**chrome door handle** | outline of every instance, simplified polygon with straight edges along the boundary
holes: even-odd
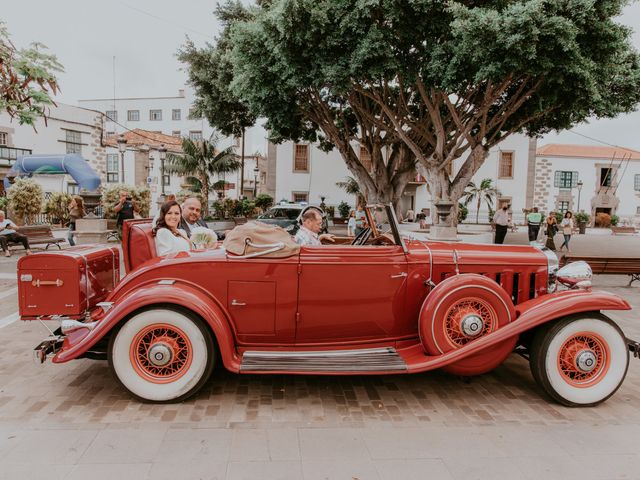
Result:
[[[391,275],[391,278],[400,278],[407,277],[408,273],[406,272],[402,272],[400,273],[395,275]]]
[[[247,303],[241,302],[236,301],[238,300],[233,299],[231,303],[232,306],[245,306],[246,304]]]

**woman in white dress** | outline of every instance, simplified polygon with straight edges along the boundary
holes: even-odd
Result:
[[[159,218],[153,232],[155,239],[156,251],[158,256],[185,251],[191,250],[192,245],[185,231],[178,228],[182,215],[180,205],[175,201],[170,201],[165,203],[161,206]]]

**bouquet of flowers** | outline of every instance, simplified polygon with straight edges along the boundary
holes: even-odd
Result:
[[[190,240],[194,245],[196,249],[200,249],[215,248],[217,245],[217,237],[216,233],[212,230],[208,228],[204,227],[194,227],[191,231],[191,235]]]

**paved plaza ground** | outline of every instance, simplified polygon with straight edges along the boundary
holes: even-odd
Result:
[[[467,380],[436,372],[415,375],[335,377],[233,375],[218,368],[210,382],[196,397],[179,405],[149,405],[132,400],[113,379],[105,362],[81,360],[61,365],[36,365],[32,360],[32,349],[47,333],[43,325],[12,321],[17,308],[15,269],[18,254],[9,259],[0,258],[0,479],[94,480],[105,479],[375,479],[640,479],[640,361],[632,359],[625,383],[611,399],[596,408],[571,409],[554,404],[544,396],[531,377],[527,361],[515,355],[490,374]],[[595,278],[595,288],[608,290],[626,298],[635,309],[629,312],[609,312],[629,337],[640,340],[640,285],[626,287],[627,277],[612,276]],[[640,236],[575,235],[572,246],[576,254],[608,254],[636,257],[640,252]],[[507,236],[507,243],[526,243],[525,231]]]

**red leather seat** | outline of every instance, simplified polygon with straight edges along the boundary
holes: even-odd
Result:
[[[152,234],[152,226],[151,219],[139,219],[135,220],[128,220],[123,223],[123,243],[125,266],[127,273],[148,260],[157,256],[155,244],[155,240]]]

